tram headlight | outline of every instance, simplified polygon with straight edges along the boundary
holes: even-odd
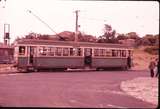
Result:
[[[41,55],[43,52],[43,50],[40,50]]]

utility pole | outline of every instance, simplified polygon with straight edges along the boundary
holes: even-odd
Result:
[[[4,44],[6,45],[10,45],[10,24],[4,24]]]
[[[6,14],[4,13],[7,13],[5,7],[7,0],[0,0],[0,9],[2,5],[3,11],[2,17],[3,15],[2,19],[3,17],[2,22],[4,22],[4,36],[3,37],[4,41],[4,45],[9,45],[10,43],[10,24],[6,24],[5,22],[6,18]]]
[[[76,20],[75,33],[75,41],[74,39],[75,43],[78,41],[78,26],[79,28],[78,21],[78,14],[79,10],[77,10],[75,11],[76,15]]]

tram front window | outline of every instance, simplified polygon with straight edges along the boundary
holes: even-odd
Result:
[[[19,49],[19,55],[24,55],[25,53],[25,46],[20,46]]]

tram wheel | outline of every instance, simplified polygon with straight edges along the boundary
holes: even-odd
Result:
[[[68,69],[66,68],[56,68],[53,70],[58,71],[64,71]]]
[[[129,69],[128,66],[125,66],[121,68],[126,71],[127,70]]]
[[[34,72],[38,72],[40,70],[36,68],[35,67]]]
[[[25,69],[25,72],[23,73],[30,73],[32,71],[29,69]]]
[[[96,68],[96,71],[100,71],[102,69],[100,68]]]

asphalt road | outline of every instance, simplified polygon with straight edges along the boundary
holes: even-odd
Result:
[[[0,106],[3,107],[70,107],[72,108],[77,107],[81,107],[88,108],[86,107],[95,108],[155,108],[155,105],[140,100],[128,95],[120,89],[120,83],[123,81],[132,79],[138,77],[142,77],[149,76],[149,73],[145,71],[82,71],[68,71],[64,72],[44,72],[22,73],[16,73],[0,74]]]

